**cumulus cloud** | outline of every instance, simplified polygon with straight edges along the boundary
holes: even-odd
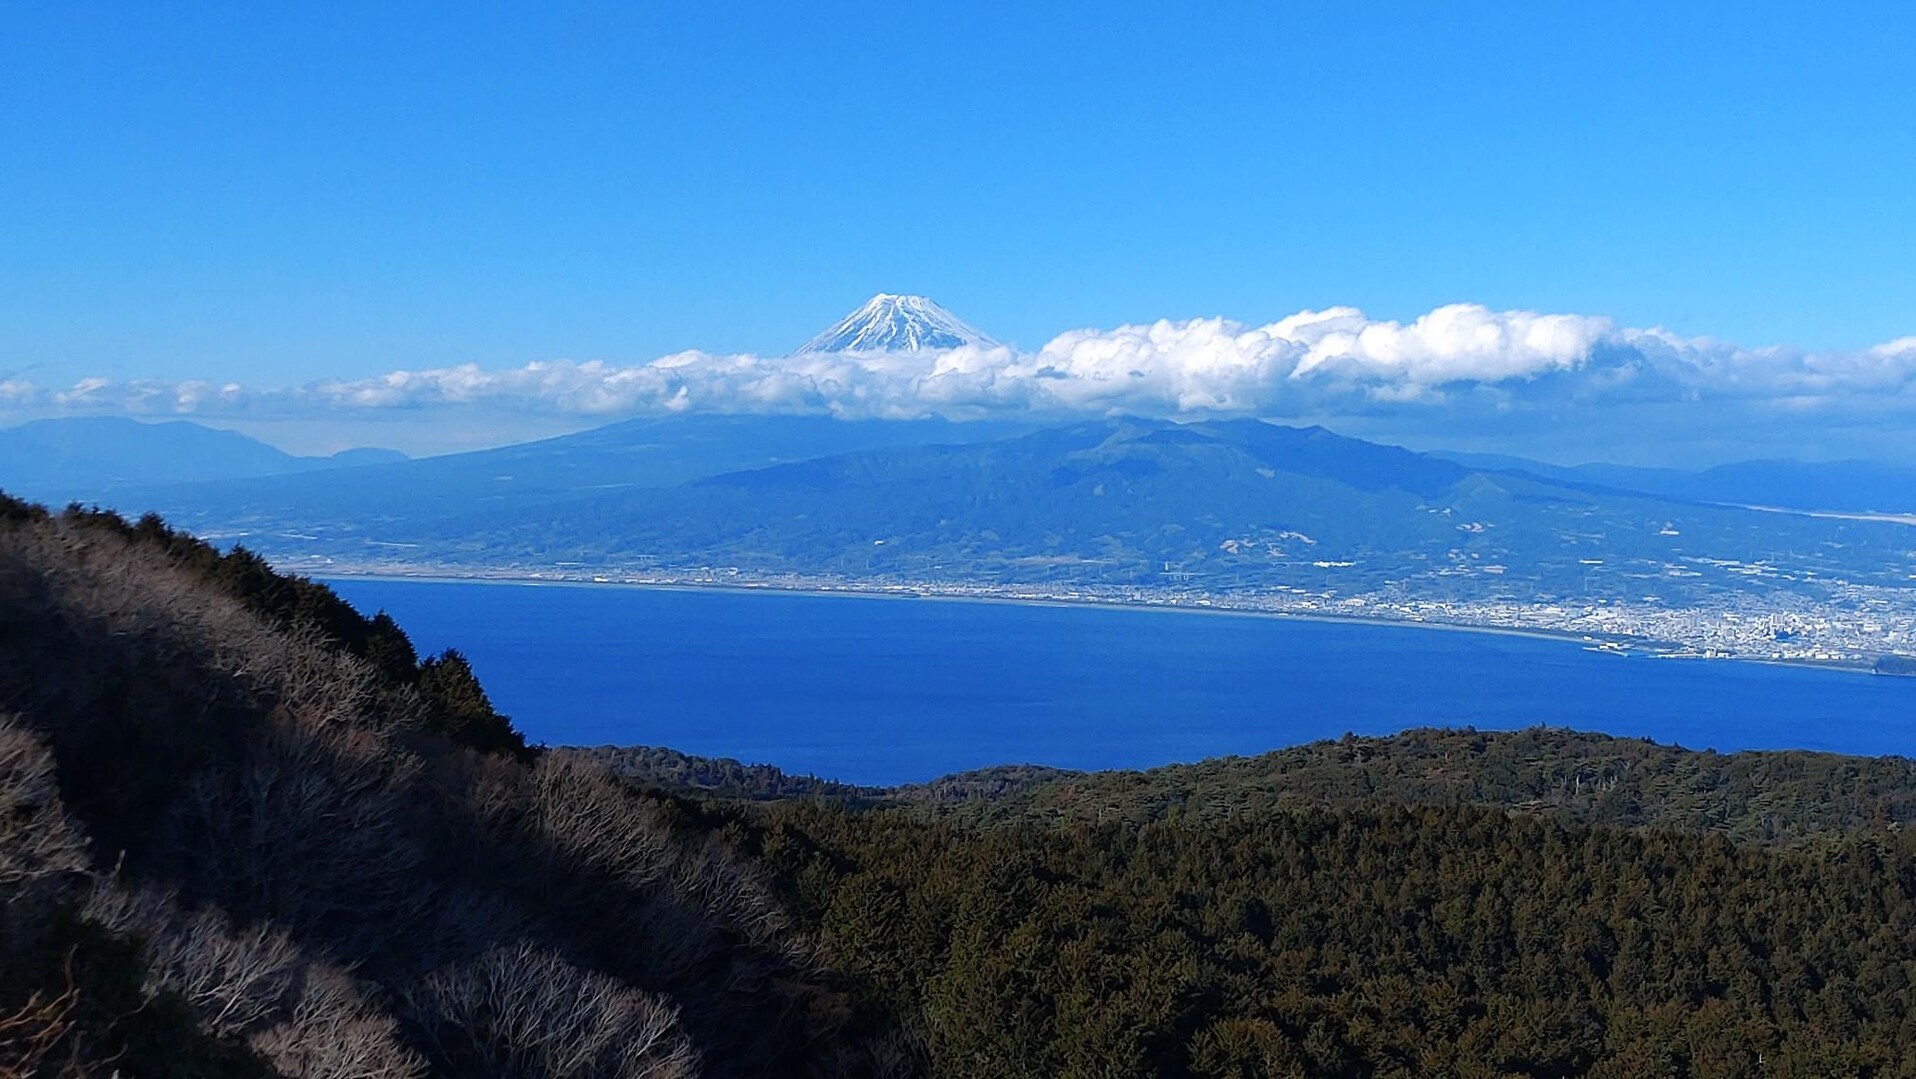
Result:
[[[280,388],[82,378],[70,387],[43,389],[17,379],[0,382],[0,412],[124,411],[139,414],[268,416],[364,414],[467,406],[582,418],[693,412],[832,414],[848,418],[971,417],[1018,412],[1038,414],[1253,415],[1277,419],[1396,416],[1454,425],[1561,415],[1567,409],[1612,405],[1693,406],[1728,402],[1776,412],[1916,412],[1916,336],[1853,351],[1753,348],[1656,329],[1625,328],[1604,317],[1498,310],[1454,303],[1407,322],[1374,319],[1350,306],[1302,312],[1259,326],[1211,318],[1068,331],[1031,352],[984,345],[920,352],[860,352],[779,357],[687,351],[640,363],[542,361],[500,371],[466,365]]]

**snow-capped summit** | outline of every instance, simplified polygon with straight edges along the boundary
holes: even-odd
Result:
[[[998,342],[969,325],[928,297],[879,293],[829,329],[804,344],[793,355],[856,351],[906,351],[953,348],[965,345],[997,347]]]

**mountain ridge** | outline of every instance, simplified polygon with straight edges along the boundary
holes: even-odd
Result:
[[[563,751],[601,763],[644,790],[756,801],[823,798],[858,806],[899,805],[979,824],[1022,822],[1065,824],[1117,819],[1140,824],[1180,815],[1215,817],[1310,807],[1357,809],[1387,804],[1474,805],[1577,823],[1718,833],[1743,843],[1790,844],[1856,831],[1916,824],[1916,760],[1896,756],[1864,757],[1807,750],[1716,751],[1541,725],[1503,732],[1457,727],[1410,728],[1393,734],[1317,740],[1247,756],[1227,756],[1137,770],[1082,771],[1037,765],[1003,764],[895,786],[862,786],[724,758],[696,757],[660,747],[574,747]]]
[[[1566,466],[1506,455],[1439,452],[1433,455],[1481,469],[1519,471],[1550,480],[1644,493],[1688,501],[1781,508],[1809,511],[1891,514],[1916,514],[1916,466],[1869,460],[1810,461],[1776,458],[1734,461],[1698,470],[1617,465],[1597,462]]]
[[[269,556],[301,564],[487,566],[522,572],[564,564],[612,573],[633,566],[896,581],[1169,588],[1347,598],[1389,591],[1414,600],[1639,601],[1648,593],[1667,606],[1780,593],[1817,597],[1852,583],[1906,591],[1913,572],[1906,524],[1758,512],[1504,470],[1490,472],[1398,447],[1253,420],[1175,422],[1121,417],[1010,431],[928,421],[851,425],[823,417],[783,417],[786,444],[800,445],[822,433],[847,440],[838,454],[738,467],[764,447],[765,418],[703,417],[635,422],[567,438],[605,441],[594,464],[557,442],[338,473],[166,489],[145,505],[200,531],[240,537]],[[631,471],[657,438],[668,456],[649,484]]]
[[[124,489],[153,484],[232,481],[392,463],[411,459],[397,451],[367,447],[347,449],[329,456],[297,456],[251,436],[186,420],[151,422],[120,416],[87,416],[42,419],[0,429],[0,489],[52,501],[99,500]]]

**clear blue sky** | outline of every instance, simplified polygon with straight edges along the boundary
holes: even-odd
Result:
[[[1031,348],[1072,326],[1216,314],[1252,321],[1337,303],[1400,319],[1449,301],[1596,314],[1755,344],[1852,347],[1916,332],[1916,4],[724,4],[569,6],[15,4],[0,17],[0,375],[28,369],[47,383],[85,375],[292,382],[469,361],[496,367],[556,356],[631,361],[685,348],[783,352],[876,290],[926,292],[989,332]]]

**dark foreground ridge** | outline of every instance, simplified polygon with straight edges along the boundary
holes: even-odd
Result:
[[[875,792],[651,751],[617,754],[614,763],[653,786],[622,780],[589,754],[527,748],[456,654],[420,659],[390,619],[361,617],[321,586],[281,576],[245,552],[222,554],[159,523],[0,503],[0,1076],[1382,1076],[1905,1075],[1916,1056],[1916,843],[1908,833],[1909,763],[1794,754],[1717,756],[1566,732],[1411,732],[1137,774],[994,770],[911,790]]]
[[[601,761],[640,788],[757,801],[810,796],[869,806],[922,807],[933,814],[975,824],[1122,821],[1138,823],[1311,808],[1355,809],[1384,804],[1494,808],[1573,823],[1720,833],[1739,840],[1790,843],[1873,828],[1900,828],[1916,820],[1916,760],[1797,751],[1719,753],[1541,726],[1507,733],[1460,729],[1415,729],[1384,737],[1345,736],[1249,757],[1230,757],[1140,771],[1080,772],[1034,765],[1002,766],[949,775],[924,784],[869,788],[780,772],[776,767],[689,756],[667,749],[602,747],[566,751]]]

